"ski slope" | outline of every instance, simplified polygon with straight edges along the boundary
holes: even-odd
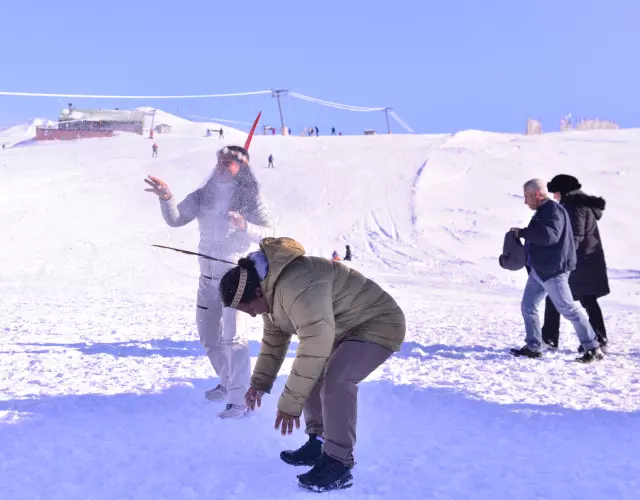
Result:
[[[354,488],[328,498],[487,499],[636,499],[640,488],[640,268],[636,187],[640,181],[640,129],[549,134],[535,137],[469,131],[439,135],[308,137],[255,136],[251,149],[251,163],[275,215],[278,235],[298,238],[312,254],[328,256],[350,243],[355,266],[390,290],[407,313],[408,333],[404,348],[361,385]],[[163,223],[156,197],[144,191],[147,173],[167,181],[178,199],[199,186],[215,163],[215,152],[225,144],[244,144],[246,133],[225,127],[225,140],[204,136],[207,125],[165,115],[155,121],[173,125],[172,134],[156,135],[160,157],[151,159],[151,140],[130,134],[66,142],[37,142],[0,151],[0,228],[0,499],[289,499],[309,497],[295,486],[297,470],[279,461],[278,452],[304,443],[302,430],[284,438],[273,430],[276,403],[295,354],[294,344],[274,389],[259,412],[242,421],[216,421],[218,406],[205,400],[202,392],[217,384],[197,337],[194,315],[198,270],[196,258],[151,247],[158,244],[197,249],[197,224],[175,229]],[[560,350],[536,361],[511,358],[507,349],[524,344],[519,302],[526,275],[502,270],[497,262],[506,230],[525,225],[531,214],[523,202],[521,185],[531,177],[549,178],[556,173],[576,174],[586,191],[608,199],[601,227],[613,293],[602,302],[612,348],[604,362],[586,366],[572,362],[578,341],[563,321]],[[261,337],[260,320],[251,320],[251,354],[255,362]],[[266,169],[269,153],[274,155],[275,169]]]

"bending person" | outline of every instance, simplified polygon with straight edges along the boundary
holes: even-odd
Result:
[[[284,435],[300,425],[299,418],[303,412],[309,441],[296,451],[283,451],[280,458],[288,464],[314,467],[308,472],[297,477],[301,487],[316,491],[327,491],[346,488],[352,485],[353,451],[356,437],[357,403],[358,384],[400,349],[406,330],[404,314],[393,298],[378,285],[358,272],[338,262],[323,258],[306,256],[303,246],[289,238],[267,238],[260,243],[260,250],[239,261],[239,266],[229,270],[221,280],[220,292],[224,305],[254,316],[261,314],[265,323],[261,349],[246,398],[250,409],[260,406],[262,395],[270,392],[286,355],[292,335],[297,334],[299,341],[296,358],[279,401],[275,424]]]

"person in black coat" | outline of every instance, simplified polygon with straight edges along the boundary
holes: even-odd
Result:
[[[588,195],[581,191],[581,185],[576,177],[564,174],[555,176],[547,185],[548,189],[566,210],[570,218],[577,255],[576,269],[570,274],[569,283],[574,300],[579,300],[587,312],[590,323],[595,331],[601,347],[605,347],[608,341],[607,334],[601,309],[597,299],[610,293],[605,257],[597,222],[601,219],[606,204],[603,198]],[[543,341],[552,347],[558,347],[559,338],[560,315],[551,302],[547,301],[545,305],[545,316],[542,331]]]
[[[346,245],[346,251],[344,259],[346,261],[350,261],[352,260],[352,256],[350,246],[348,245]]]

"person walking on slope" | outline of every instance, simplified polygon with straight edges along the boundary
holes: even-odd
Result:
[[[224,139],[224,132],[222,126],[219,130],[219,138],[220,140]]]
[[[349,245],[346,245],[346,251],[344,259],[346,261],[351,261],[352,259],[351,249]]]
[[[300,487],[319,492],[348,488],[352,485],[353,452],[356,434],[358,384],[401,348],[405,335],[406,327],[404,314],[393,298],[378,285],[358,272],[340,263],[323,258],[306,256],[302,245],[291,238],[266,238],[260,242],[260,250],[250,254],[225,274],[220,283],[220,294],[224,304],[253,316],[261,314],[264,322],[262,345],[246,396],[246,402],[251,410],[260,405],[263,394],[270,392],[288,351],[292,335],[297,335],[299,342],[296,357],[277,406],[275,426],[284,436],[300,426],[300,415],[304,414],[308,440],[300,449],[281,452],[280,458],[289,465],[313,467],[309,471],[298,476]]]
[[[610,293],[605,257],[597,222],[602,218],[606,200],[602,198],[588,195],[581,191],[581,185],[577,178],[563,173],[554,177],[547,185],[548,191],[554,194],[554,198],[563,206],[568,213],[576,249],[577,261],[575,270],[569,275],[569,285],[574,299],[578,300],[587,312],[589,321],[597,336],[601,349],[607,346],[607,335],[602,312],[597,299]],[[546,301],[542,337],[544,342],[553,347],[558,347],[559,341],[560,315],[552,302]]]
[[[335,127],[332,127],[331,131],[331,135],[334,136],[336,135],[336,131]]]
[[[531,269],[523,295],[521,307],[526,333],[526,345],[520,349],[512,349],[511,353],[516,356],[525,356],[531,358],[539,358],[542,354],[542,339],[538,306],[547,294],[559,312],[572,323],[584,350],[584,355],[576,360],[584,363],[604,358],[596,336],[583,309],[579,308],[573,300],[569,286],[569,273],[576,268],[576,250],[570,220],[566,210],[559,204],[549,199],[546,183],[538,179],[533,179],[524,184],[525,203],[535,212],[528,226],[524,229],[512,228],[516,236],[524,239],[528,258],[528,264]]]
[[[152,156],[153,158],[157,158],[158,152],[158,147],[157,143],[154,143],[152,146]]]
[[[145,190],[159,195],[162,215],[167,224],[172,227],[184,226],[197,218],[200,231],[199,253],[234,262],[264,237],[273,235],[274,230],[271,212],[260,194],[259,186],[249,166],[249,154],[244,148],[237,146],[228,146],[219,151],[216,167],[201,187],[191,193],[177,205],[168,185],[160,179],[151,176],[144,181],[152,187]],[[245,394],[249,385],[250,373],[250,357],[248,346],[246,317],[235,310],[223,308],[219,294],[219,280],[230,265],[199,257],[200,274],[196,308],[196,321],[200,340],[214,369],[221,381],[218,385],[205,393],[206,398],[216,402],[226,400],[226,408],[218,415],[222,418],[242,418],[246,413]]]
[[[274,159],[272,155],[270,154],[268,158],[268,168],[274,168],[273,159]]]

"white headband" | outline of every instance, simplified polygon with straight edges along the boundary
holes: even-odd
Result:
[[[240,276],[239,280],[238,287],[233,300],[229,307],[235,309],[239,304],[245,290],[247,282],[248,274],[247,270],[243,268],[240,268]]]
[[[220,152],[219,154],[222,155],[228,155],[234,157],[240,161],[246,164],[248,164],[248,157],[239,151],[234,150],[230,150],[228,147],[224,147]]]

